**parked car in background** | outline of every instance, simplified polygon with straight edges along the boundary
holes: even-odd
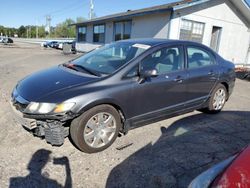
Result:
[[[0,36],[0,43],[2,43],[2,42],[4,38],[5,37]]]
[[[235,187],[242,188],[246,188],[250,187],[250,146],[247,147],[247,148],[235,155],[227,159],[212,167],[203,173],[193,180],[189,186],[189,188],[207,188],[211,187],[226,188],[237,188]]]
[[[56,48],[58,45],[58,41],[50,41],[48,44],[48,46],[52,48]]]
[[[46,41],[41,43],[41,47],[46,47],[44,48],[50,47],[48,45],[49,41]]]
[[[59,49],[59,46],[60,42],[55,42],[57,43],[53,44],[53,48],[58,49]]]
[[[41,43],[41,46],[46,48],[51,47],[52,48],[56,48],[56,47],[58,43],[57,41],[48,41]]]
[[[91,153],[102,151],[111,145],[119,134],[126,134],[130,129],[178,115],[196,110],[211,113],[219,113],[233,91],[235,80],[234,64],[224,59],[209,48],[201,44],[185,41],[158,39],[140,39],[119,41],[99,48],[71,61],[31,75],[18,82],[12,93],[12,105],[17,118],[21,124],[36,135],[45,138],[47,142],[53,145],[62,145],[65,137],[69,134],[77,147],[84,152]]]
[[[3,42],[1,43],[8,44],[13,43],[13,40],[11,38],[7,37],[3,38],[1,41]]]
[[[64,42],[59,42],[58,45],[58,49],[62,50],[63,48],[63,46]]]

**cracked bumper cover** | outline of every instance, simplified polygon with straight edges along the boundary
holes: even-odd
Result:
[[[64,142],[64,138],[68,136],[69,132],[69,127],[64,126],[67,121],[68,120],[72,119],[76,116],[75,115],[71,113],[67,114],[49,115],[32,115],[24,114],[16,109],[12,104],[9,105],[11,106],[13,113],[13,118],[17,123],[22,125],[26,130],[32,133],[36,136],[40,137],[45,138],[46,142],[51,144],[52,145],[59,146],[63,144]]]

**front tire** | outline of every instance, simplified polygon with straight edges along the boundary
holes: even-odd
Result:
[[[224,85],[220,84],[218,84],[213,91],[210,98],[208,102],[208,107],[204,109],[199,110],[205,113],[209,113],[212,114],[219,113],[223,108],[226,102],[228,95],[227,89],[226,89]]]
[[[85,112],[80,116],[72,121],[70,128],[70,135],[75,145],[82,151],[88,153],[94,153],[102,151],[109,147],[113,143],[117,137],[119,133],[121,126],[121,119],[119,114],[115,108],[109,105],[99,105]]]

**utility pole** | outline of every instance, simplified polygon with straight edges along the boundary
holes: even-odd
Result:
[[[94,7],[94,5],[93,0],[90,0],[90,7],[89,18],[90,20],[93,19]]]
[[[52,16],[48,15],[46,17],[46,30],[48,33],[50,37],[50,33],[51,21],[51,17]]]
[[[30,34],[29,38],[31,38],[31,26],[29,26],[29,36]]]
[[[36,20],[36,38],[38,38],[38,22]]]

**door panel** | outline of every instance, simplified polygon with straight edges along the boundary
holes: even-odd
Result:
[[[181,72],[162,75],[155,78],[151,78],[145,81],[144,83],[140,84],[138,82],[134,83],[132,91],[132,95],[134,99],[133,110],[135,114],[140,115],[160,110],[164,110],[166,108],[177,105],[186,101],[186,90],[187,90],[185,81],[186,77],[186,71],[181,71]]]
[[[215,61],[215,59],[211,53],[203,49],[196,47],[189,47],[187,48],[188,62],[188,73],[186,83],[187,83],[188,95],[188,100],[192,102],[194,101],[198,101],[198,103],[202,103],[203,101],[207,99],[211,91],[215,85],[217,80],[219,76],[219,69]]]
[[[191,70],[188,71],[187,83],[188,91],[188,98],[189,100],[193,100],[203,98],[207,98],[210,92],[214,86],[216,82],[218,75],[218,71],[217,66],[211,66],[207,67],[204,67],[199,69]]]
[[[173,107],[178,108],[176,107],[187,100],[187,94],[186,96],[187,89],[186,85],[187,71],[183,69],[184,65],[184,58],[183,47],[177,46],[179,47],[164,47],[154,52],[144,59],[141,63],[141,71],[145,71],[154,69],[160,74],[156,77],[147,78],[143,83],[135,82],[133,85],[132,94],[134,103],[133,104],[133,109],[132,109],[137,116],[148,114],[158,111],[158,112],[163,111],[167,108]]]

